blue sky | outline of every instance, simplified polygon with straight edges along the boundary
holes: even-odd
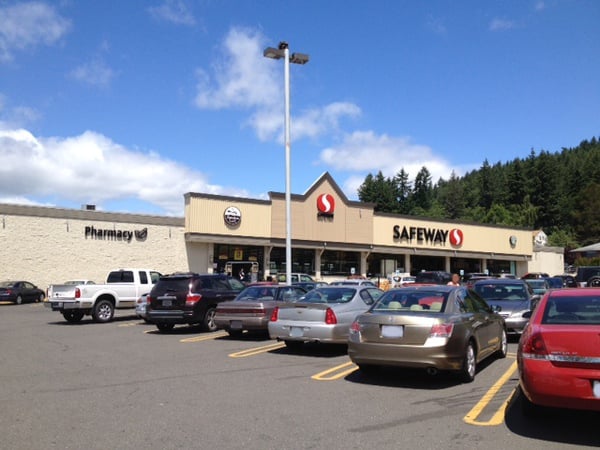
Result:
[[[75,208],[91,203],[106,211],[183,216],[183,196],[187,191],[268,199],[268,191],[285,191],[283,62],[264,58],[263,49],[287,40],[291,51],[310,54],[308,65],[291,65],[291,192],[303,193],[327,170],[351,200],[367,174],[380,171],[391,177],[404,167],[412,180],[422,165],[429,169],[435,180],[479,168],[486,158],[491,163],[527,157],[531,150],[557,152],[600,134],[600,2],[593,0],[440,1],[270,0],[175,0],[119,1],[114,0],[0,1],[0,202]]]

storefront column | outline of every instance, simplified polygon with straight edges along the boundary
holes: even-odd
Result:
[[[324,249],[316,249],[314,255],[315,278],[315,279],[320,280],[321,280],[321,258],[322,254],[324,251]]]
[[[215,260],[214,255],[214,243],[208,243],[207,246],[207,253],[208,257],[207,266],[207,273],[212,274],[214,273],[214,264]]]
[[[263,267],[264,279],[266,280],[271,276],[270,271],[270,254],[273,247],[271,246],[264,246],[263,249],[263,261],[262,263]]]
[[[451,272],[451,258],[450,256],[446,256],[444,257],[445,265],[445,271],[447,272]]]
[[[405,255],[404,253],[404,272],[409,273],[411,273],[411,261],[410,254],[406,253]]]
[[[360,257],[360,275],[364,277],[366,277],[368,270],[368,266],[367,259],[370,252],[361,252]]]
[[[488,259],[485,258],[481,259],[481,269],[482,273],[486,273],[487,271],[487,260]]]

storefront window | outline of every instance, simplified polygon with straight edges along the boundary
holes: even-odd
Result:
[[[292,249],[292,273],[305,273],[311,275],[315,274],[314,262],[315,258],[315,251],[311,249]],[[286,272],[286,249],[278,247],[272,249],[270,255],[270,274],[273,275]]]
[[[225,273],[228,266],[231,270],[231,275],[237,277],[240,270],[243,270],[245,274],[250,274],[253,263],[258,263],[259,271],[256,275],[257,280],[261,280],[264,272],[262,265],[264,260],[264,251],[263,247],[237,245],[219,244],[214,244],[214,264],[216,273]]]
[[[360,252],[330,251],[324,251],[321,258],[321,275],[339,275],[348,276],[352,274],[352,268],[356,274],[360,273]]]

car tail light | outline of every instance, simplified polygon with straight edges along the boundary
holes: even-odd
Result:
[[[521,350],[524,358],[535,359],[546,359],[548,353],[542,335],[539,331],[535,332],[527,332],[527,335],[523,336],[522,341],[522,345]]]
[[[275,307],[273,310],[269,320],[272,322],[276,322],[278,319],[278,315],[279,307]]]
[[[452,323],[443,323],[439,324],[434,324],[431,328],[429,337],[448,338],[452,335],[454,324]]]
[[[353,322],[350,327],[350,332],[351,334],[355,334],[360,333],[361,329],[361,327],[358,321],[357,320]]]
[[[325,323],[329,325],[332,325],[337,324],[337,320],[336,316],[334,312],[331,308],[327,308],[325,312]]]
[[[186,297],[186,306],[193,306],[202,299],[202,295],[200,294],[188,294]]]
[[[80,298],[81,296],[81,290],[78,288],[76,288],[75,291],[75,298]]]

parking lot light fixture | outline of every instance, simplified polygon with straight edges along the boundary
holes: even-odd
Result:
[[[291,171],[290,153],[291,149],[290,140],[290,95],[289,66],[290,62],[296,64],[306,64],[310,58],[307,54],[299,53],[294,53],[290,58],[289,49],[287,42],[281,41],[278,48],[268,47],[264,51],[262,56],[273,59],[284,59],[284,129],[285,151],[285,172],[286,180],[285,195],[286,217],[286,284],[291,285],[292,262],[291,251]]]

